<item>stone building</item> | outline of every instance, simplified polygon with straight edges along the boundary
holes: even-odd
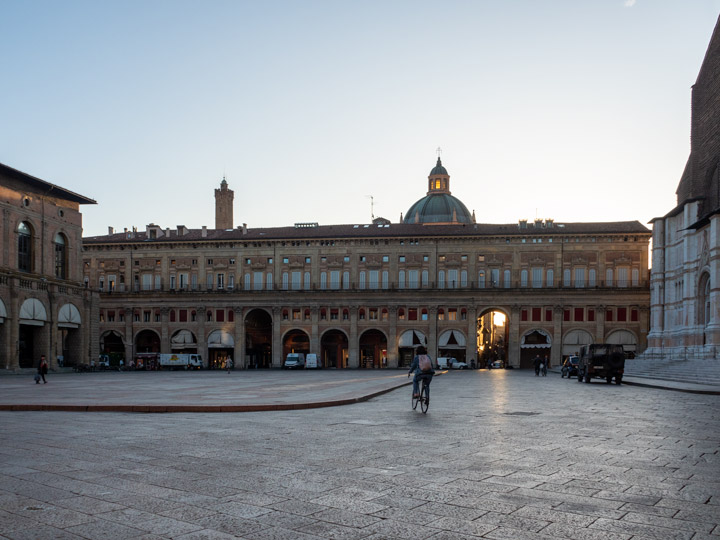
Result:
[[[692,88],[691,109],[691,151],[677,189],[677,206],[664,216],[653,220],[653,245],[651,287],[651,329],[648,337],[649,347],[644,357],[653,360],[719,359],[720,351],[720,85],[720,18],[714,31],[697,79]]]
[[[99,344],[101,351],[127,360],[174,352],[200,353],[208,367],[222,367],[230,356],[236,367],[279,368],[288,352],[318,353],[324,368],[390,368],[408,365],[418,344],[426,345],[433,357],[452,356],[471,363],[497,358],[517,367],[528,366],[535,354],[548,355],[554,365],[585,343],[605,341],[624,344],[629,352],[644,351],[649,324],[648,247],[650,231],[637,221],[604,223],[556,223],[550,219],[510,224],[478,224],[463,203],[450,194],[450,176],[439,160],[428,177],[428,194],[411,206],[399,224],[379,217],[371,223],[335,225],[304,223],[275,228],[221,227],[190,230],[181,225],[171,229],[152,224],[143,231],[132,230],[84,239],[84,279],[101,297]]]
[[[98,292],[85,287],[83,281],[82,258],[82,216],[78,208],[84,204],[95,204],[95,201],[7,166],[0,163],[0,192],[2,253],[0,263],[0,369],[36,368],[41,354],[45,354],[52,369],[59,361],[67,365],[87,363],[98,355]]]

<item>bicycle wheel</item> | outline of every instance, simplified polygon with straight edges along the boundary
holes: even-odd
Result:
[[[427,412],[429,405],[430,398],[429,393],[429,386],[425,381],[422,386],[420,397],[419,399],[421,407],[421,412],[426,413]]]

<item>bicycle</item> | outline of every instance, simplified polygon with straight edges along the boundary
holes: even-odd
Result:
[[[419,396],[417,397],[412,393],[412,409],[415,411],[419,402],[421,409],[422,413],[426,413],[428,409],[430,400],[430,383],[432,376],[421,375],[421,390]]]

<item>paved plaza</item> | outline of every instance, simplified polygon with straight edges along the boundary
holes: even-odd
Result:
[[[342,406],[307,409],[252,412],[151,414],[122,412],[0,411],[0,538],[23,539],[397,539],[665,539],[720,540],[720,397],[625,385],[579,384],[551,373],[545,379],[526,371],[492,371],[449,372],[433,380],[431,410],[425,415],[410,408],[409,389],[403,372],[289,372],[52,374],[47,385],[36,385],[25,376],[0,377],[0,403],[68,403],[127,402],[136,405],[195,400],[210,405],[343,400],[362,394],[378,394],[368,400]]]

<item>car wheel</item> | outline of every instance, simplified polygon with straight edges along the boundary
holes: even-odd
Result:
[[[612,376],[607,376],[606,379],[607,384],[611,384],[612,380]]]
[[[578,382],[582,382],[583,381],[583,377],[581,372],[578,372],[577,376],[577,380]]]
[[[620,385],[622,380],[622,377],[620,376],[616,376],[615,379],[615,383],[618,385]]]
[[[584,382],[589,384],[591,379],[591,377],[589,373],[584,375]]]

